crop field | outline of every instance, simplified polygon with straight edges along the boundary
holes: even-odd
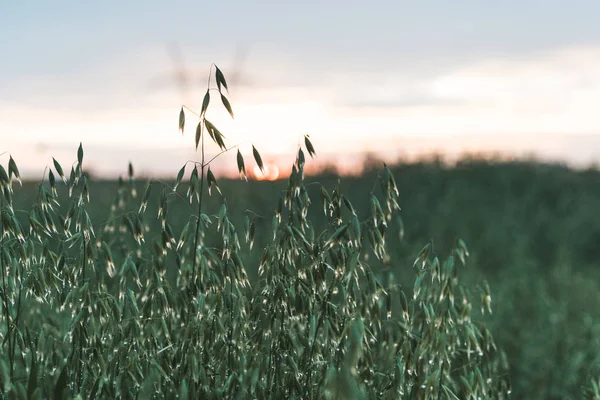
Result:
[[[4,398],[157,399],[167,398],[425,399],[535,399],[600,398],[600,170],[575,170],[552,164],[465,159],[451,168],[436,160],[390,165],[373,163],[360,177],[304,176],[304,166],[317,154],[308,136],[290,160],[294,165],[290,178],[273,182],[218,179],[205,159],[204,140],[212,140],[224,151],[230,151],[221,132],[205,118],[208,105],[218,101],[233,115],[225,94],[225,78],[215,69],[216,88],[208,90],[195,131],[199,162],[173,167],[173,181],[148,181],[135,176],[135,166],[125,169],[122,181],[100,181],[86,174],[84,146],[80,145],[72,161],[54,160],[43,182],[20,182],[17,163],[7,153],[2,157],[0,209],[0,385]],[[254,148],[252,161],[238,156],[238,169],[242,177],[251,161],[262,168],[261,154]],[[182,108],[179,123],[182,130],[190,113]]]
[[[432,161],[391,166],[398,188],[404,234],[400,237],[399,225],[390,224],[386,263],[373,257],[370,261],[375,276],[383,282],[390,271],[409,300],[412,296],[415,276],[413,264],[425,244],[431,243],[439,256],[450,254],[458,238],[464,240],[470,253],[466,267],[461,268],[461,279],[472,292],[473,311],[492,333],[498,348],[505,352],[509,367],[506,373],[512,388],[512,398],[578,398],[598,375],[600,347],[600,275],[597,265],[600,254],[600,214],[596,211],[600,197],[600,170],[575,171],[559,165],[545,165],[532,162],[497,162],[466,160],[451,168]],[[253,248],[245,243],[239,251],[252,287],[259,284],[259,267],[264,249],[273,242],[272,218],[278,206],[278,198],[288,185],[286,181],[270,182],[226,180],[219,182],[223,195],[207,196],[206,215],[216,219],[221,203],[227,198],[228,217],[242,233],[246,214],[254,220],[255,229]],[[110,211],[117,198],[129,205],[128,211],[136,212],[146,186],[144,182],[89,181],[90,205],[87,209],[98,240],[105,241],[120,230],[111,226],[127,227],[122,218],[127,212]],[[370,191],[379,170],[375,167],[360,177],[338,177],[331,175],[307,177],[307,191],[314,202],[309,208],[308,217],[319,230],[328,225],[320,197],[321,185],[330,191],[339,186],[359,215],[369,215]],[[44,306],[44,317],[41,321],[31,307],[24,310],[23,321],[31,319],[41,326],[29,326],[33,335],[46,334],[40,340],[49,340],[51,331],[65,335],[52,338],[68,348],[62,356],[68,358],[73,314]],[[113,255],[116,270],[121,270],[128,253],[126,249],[150,248],[153,239],[160,240],[161,221],[157,218],[162,183],[154,183],[144,221],[150,227],[141,246],[132,238],[127,239],[119,256]],[[16,210],[31,210],[39,199],[39,183],[27,182],[21,187],[15,186],[13,206],[27,233],[27,215]],[[169,206],[169,221],[177,239],[193,212],[187,200],[174,195]],[[90,285],[118,285],[120,274],[111,278],[106,271],[105,261],[97,260],[95,266],[98,279],[88,279]],[[492,314],[480,316],[480,283],[488,281],[492,297]],[[27,369],[31,361],[28,357],[22,360],[15,378],[26,386]],[[175,260],[169,260],[165,272],[174,283],[181,269]],[[45,394],[51,393],[59,371],[47,370]],[[142,290],[126,278],[126,283],[141,300]],[[73,380],[64,390],[74,396],[78,391]],[[218,247],[219,237],[207,234],[206,241]],[[68,198],[67,189],[59,187],[58,196]],[[167,333],[157,328],[153,333],[157,338]],[[23,293],[23,299],[34,298],[33,293]],[[60,367],[65,361],[58,358],[54,360]],[[6,341],[2,351],[9,352]],[[57,299],[59,309],[64,300]],[[263,351],[253,357],[265,356]]]

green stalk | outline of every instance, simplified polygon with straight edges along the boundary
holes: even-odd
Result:
[[[283,341],[282,337],[284,333],[284,307],[280,305],[280,328],[277,343],[277,351],[275,355],[277,359],[277,364],[275,368],[275,376],[274,378],[276,383],[279,383],[280,388],[284,383],[279,376],[281,368],[280,369],[282,354],[281,356],[282,341]]]
[[[267,390],[270,392],[272,384],[271,380],[272,378],[272,374],[273,364],[272,359],[273,357],[274,343],[275,342],[271,341],[269,350],[269,354],[267,370],[267,381],[266,379],[267,385]]]
[[[320,313],[315,330],[312,343],[307,361],[306,360],[305,371],[307,371],[305,382],[305,390],[311,399],[312,397],[312,391],[310,390],[312,370],[312,364],[311,366],[317,336],[320,328],[325,318],[327,301],[330,301],[331,296],[334,288],[337,283],[336,277],[334,276],[328,291],[321,301],[320,309]]]
[[[12,381],[14,378],[14,356],[12,350],[12,343],[10,331],[10,315],[8,306],[7,289],[4,254],[4,224],[1,215],[4,211],[4,198],[2,194],[0,194],[0,268],[2,272],[2,278],[3,294],[2,298],[6,324],[6,333],[8,336],[9,362],[10,366],[10,376]]]
[[[444,372],[445,363],[442,363],[442,365],[440,373],[440,377],[438,385],[438,400],[441,400],[442,398],[442,387]]]
[[[233,279],[230,279],[230,300],[229,298],[230,304],[230,327],[228,335],[228,375],[232,373],[232,347],[233,337],[234,315],[233,289],[232,287],[233,283]]]
[[[19,285],[19,289],[17,303],[17,312],[15,317],[13,321],[14,337],[12,353],[12,358],[15,359],[16,343],[17,343],[16,338],[18,326],[18,322],[21,314],[21,309],[22,289],[22,285],[23,284]],[[17,279],[22,281],[23,277],[22,265],[20,266],[21,268],[20,275]]]
[[[83,244],[83,250],[82,269],[82,285],[85,284],[85,278],[86,262],[87,256],[86,251],[87,245],[86,240],[84,237]]]
[[[82,325],[79,325],[78,329],[79,339],[79,361],[77,364],[77,384],[80,391],[81,391],[82,380],[83,376],[82,375],[83,353],[83,342],[84,340],[82,332]],[[81,285],[85,284],[85,271],[87,264],[86,260],[87,258],[87,253],[86,249],[87,247],[85,238],[83,241],[83,249],[82,272],[82,278],[84,283]],[[81,306],[79,309],[82,310]]]
[[[203,129],[204,125],[202,123],[201,128],[201,162],[200,185],[200,190],[198,204],[196,225],[194,241],[194,245],[192,266],[193,280],[194,286],[196,286],[197,274],[197,267],[198,245],[200,229],[201,218],[202,208],[203,192],[205,175],[205,153],[204,134]],[[201,124],[203,121],[204,117],[201,117]]]

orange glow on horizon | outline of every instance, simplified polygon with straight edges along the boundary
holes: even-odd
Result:
[[[274,181],[281,177],[280,176],[279,168],[274,164],[264,164],[264,172],[260,170],[259,166],[255,166],[253,170],[253,178],[261,181],[263,180]]]

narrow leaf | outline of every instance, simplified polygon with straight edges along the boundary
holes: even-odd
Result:
[[[82,146],[82,145],[81,141],[77,152],[77,153],[78,162],[81,166],[83,158],[84,154]]]
[[[59,175],[63,180],[65,183],[67,182],[62,168],[61,166],[56,159],[53,158],[53,163],[56,170]]]
[[[2,165],[0,165],[0,182],[4,184],[8,184],[9,182],[9,177],[6,171]]]
[[[56,188],[55,183],[55,177],[53,172],[51,171],[53,170],[49,170],[49,181],[53,195],[56,196],[57,196]]]
[[[28,398],[33,398],[34,391],[35,391],[38,385],[37,378],[37,372],[38,366],[37,368],[36,352],[35,354],[33,343],[32,343],[28,328],[26,326],[27,332],[27,338],[30,343],[31,353],[31,365],[29,379],[28,383],[27,394]]]
[[[308,135],[305,135],[304,137],[305,141],[305,145],[308,152],[311,157],[312,158],[316,153],[314,148],[310,140]]]
[[[195,194],[196,198],[199,198],[199,194],[197,190],[198,178],[198,171],[196,166],[195,166],[191,173],[190,178],[188,183],[188,187],[187,196],[189,197],[190,203],[191,203],[194,196]]]
[[[244,223],[245,239],[247,243],[249,241],[250,227],[250,220],[248,216],[244,216]]]
[[[330,246],[342,237],[346,232],[349,226],[349,224],[347,223],[338,228],[334,233],[327,241],[326,245],[330,245]]]
[[[189,230],[190,222],[188,221],[184,227],[180,235],[180,237],[177,246],[177,251],[179,251],[183,246],[187,238],[188,230]]]
[[[304,166],[305,162],[305,158],[304,153],[301,148],[300,148],[298,152],[297,161],[298,167],[301,168]]]
[[[78,181],[76,172],[74,168],[72,167],[70,172],[69,181],[70,190],[72,190],[72,186],[76,184]]]
[[[177,175],[176,182],[173,188],[173,191],[177,191],[176,190],[182,179],[185,172],[185,170],[186,166],[184,165],[180,170]]]
[[[58,378],[58,379],[54,388],[54,398],[57,399],[62,399],[64,390],[67,388],[67,369],[68,365],[65,365],[62,370]]]
[[[151,182],[149,182],[146,187],[144,195],[142,199],[138,213],[140,214],[144,212],[145,212],[150,195],[151,191]]]
[[[210,92],[208,89],[203,100],[202,107],[200,115],[202,116],[205,115],[206,112],[210,101]]]
[[[219,68],[215,66],[216,67],[216,71],[215,75],[219,91],[221,91],[221,87],[224,87],[228,92],[228,87],[224,76],[222,72]]]
[[[209,216],[203,213],[200,216],[206,227],[212,223]]]
[[[242,178],[242,175],[245,179],[246,177],[246,173],[244,161],[243,157],[241,153],[238,148],[237,157],[237,162],[238,170]]]
[[[205,119],[204,120],[205,126],[214,142],[223,150],[227,149],[223,140],[224,136],[209,120]]]
[[[219,231],[221,226],[222,226],[224,221],[227,214],[227,208],[226,204],[222,204],[219,210],[218,217],[217,231],[218,229]]]
[[[16,164],[14,160],[11,155],[8,166],[9,172],[9,178],[10,178],[14,175],[18,182],[22,185],[21,179],[20,178],[20,174]]]
[[[179,116],[179,129],[183,136],[184,131],[185,121],[185,113],[183,107],[181,107],[181,110]]]
[[[198,148],[202,133],[202,121],[200,121],[197,126],[196,130],[195,143],[195,144],[197,150]]]
[[[252,148],[253,150],[253,155],[256,162],[258,166],[262,173],[264,173],[264,167],[262,159],[257,149],[256,149],[253,144]]]
[[[221,192],[216,179],[209,166],[207,173],[207,179],[209,196],[211,193],[211,187],[214,185],[219,193],[220,195],[221,193]]]
[[[253,247],[256,230],[255,218],[253,218],[250,224],[249,233],[250,246],[250,250],[252,250]]]
[[[234,113],[233,113],[231,105],[227,98],[222,94],[220,95],[223,104],[232,118],[233,120],[234,116]]]

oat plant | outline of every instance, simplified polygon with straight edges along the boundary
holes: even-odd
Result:
[[[234,111],[227,97],[228,85],[222,71],[213,64],[200,111],[182,105],[178,123],[182,134],[193,115],[197,159],[184,163],[172,184],[150,180],[140,193],[130,164],[127,180],[121,180],[111,208],[102,221],[91,220],[90,207],[94,200],[89,190],[82,144],[69,170],[55,160],[39,186],[37,199],[28,212],[13,205],[13,182],[21,180],[15,161],[9,156],[8,171],[0,165],[0,274],[0,385],[3,398],[166,399],[281,399],[505,399],[510,395],[506,361],[485,325],[484,314],[491,312],[491,295],[487,283],[472,289],[460,282],[461,270],[467,267],[468,250],[462,240],[445,260],[439,259],[430,243],[424,247],[413,266],[393,264],[387,251],[400,240],[393,227],[400,217],[400,194],[390,169],[385,165],[368,196],[371,210],[359,213],[338,187],[321,187],[319,200],[310,198],[305,178],[306,158],[316,154],[308,135],[299,146],[286,189],[281,193],[272,217],[248,212],[241,227],[231,221],[228,204],[210,167],[221,154],[236,150],[239,175],[246,177],[245,159],[236,145],[227,147],[223,133],[208,119],[210,107],[219,102],[233,118]],[[328,220],[324,228],[316,228],[308,210],[317,207]],[[245,265],[249,251],[261,253],[260,266]],[[414,287],[400,287],[397,276],[415,276]],[[156,215],[148,212],[153,192],[159,193]],[[205,196],[220,195],[218,208],[210,209]],[[257,235],[269,238],[264,249],[253,248]],[[257,219],[269,218],[271,230],[259,231]],[[261,170],[264,166],[259,151],[253,146],[253,160]],[[258,267],[258,279],[250,281],[246,269]]]

